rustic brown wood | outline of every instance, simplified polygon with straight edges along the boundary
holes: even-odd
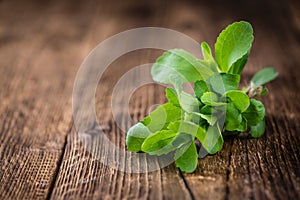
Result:
[[[1,1],[0,6],[0,68],[1,72],[0,85],[1,89],[0,98],[1,102],[0,111],[1,115],[0,124],[1,129],[0,134],[0,199],[26,199],[46,198],[54,180],[61,158],[66,140],[66,134],[69,130],[71,125],[71,90],[75,73],[73,66],[78,66],[86,53],[82,49],[80,38],[86,35],[76,31],[76,24],[64,21],[62,17],[55,13],[57,9],[56,5],[39,4],[38,2],[22,3],[7,1]],[[69,27],[67,32],[61,27]]]
[[[12,1],[0,1],[0,8],[0,134],[0,199],[44,198],[53,199],[128,199],[293,199],[300,199],[300,163],[299,114],[300,108],[298,103],[300,84],[299,78],[300,52],[299,46],[300,40],[299,5],[298,1],[257,1],[241,2],[237,1],[225,2],[217,0],[201,3],[192,0],[182,2],[131,1],[117,2],[69,1],[34,1],[19,3]],[[116,159],[123,158],[117,154],[109,155],[102,150],[103,145],[97,136],[86,140],[92,143],[92,155],[87,149],[84,142],[79,138],[72,121],[71,98],[73,84],[77,69],[89,51],[101,41],[121,31],[141,26],[160,26],[174,29],[183,32],[200,42],[204,40],[213,45],[218,32],[229,23],[241,19],[251,21],[255,31],[255,40],[249,61],[242,78],[247,81],[260,68],[273,64],[280,73],[280,77],[269,85],[270,94],[263,99],[267,110],[267,131],[261,139],[237,138],[227,138],[222,151],[215,155],[199,159],[198,168],[194,174],[181,173],[173,164],[158,171],[139,174],[124,173],[110,168],[98,161],[97,156],[103,153]],[[153,61],[162,51],[144,50],[124,55],[112,64],[101,80],[96,95],[96,107],[98,119],[105,127],[105,134],[117,145],[125,149],[125,134],[116,126],[109,107],[114,86],[121,76],[132,67]],[[151,106],[165,101],[163,87],[155,85],[148,85],[136,91],[130,102],[130,113],[136,123],[148,113]],[[123,119],[127,126],[132,125]]]

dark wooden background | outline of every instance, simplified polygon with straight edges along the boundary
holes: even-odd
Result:
[[[0,8],[0,199],[155,199],[300,199],[300,193],[300,143],[299,96],[300,86],[299,74],[300,60],[300,3],[295,0],[277,0],[230,1],[212,0],[203,2],[193,1],[91,1],[63,1],[59,0],[37,1],[21,1],[1,0]],[[255,31],[255,39],[249,61],[242,77],[245,82],[258,70],[269,65],[274,66],[281,76],[269,85],[270,94],[263,99],[267,110],[266,122],[267,128],[265,135],[259,139],[227,138],[223,150],[215,155],[200,159],[197,170],[192,174],[181,173],[173,164],[158,171],[140,174],[130,174],[117,171],[103,165],[95,158],[86,152],[77,135],[72,122],[72,89],[76,73],[82,61],[97,44],[112,35],[131,28],[147,26],[156,26],[170,28],[183,32],[199,42],[205,40],[212,46],[220,30],[232,22],[244,19],[251,22]],[[152,50],[143,50],[125,55],[114,62],[106,73],[97,90],[96,105],[99,120],[106,125],[111,140],[123,148],[126,136],[115,126],[109,107],[111,93],[114,85],[121,76],[132,67],[142,63],[153,62],[161,52]],[[145,116],[152,104],[165,102],[162,86],[148,85],[135,92],[130,102],[130,112],[136,122]],[[102,149],[96,146],[96,151]]]

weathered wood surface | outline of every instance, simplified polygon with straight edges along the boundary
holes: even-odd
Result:
[[[300,18],[299,14],[300,4],[296,1],[251,1],[244,3],[238,1],[226,2],[213,0],[208,3],[199,3],[195,1],[180,2],[126,1],[115,2],[69,1],[30,1],[24,2],[0,1],[0,174],[0,199],[31,199],[35,198],[62,199],[81,199],[85,198],[106,199],[271,199],[300,199],[299,151],[300,147],[299,93],[300,87],[299,75],[300,59]],[[253,73],[264,66],[273,65],[280,73],[280,77],[269,85],[270,94],[263,99],[267,110],[267,132],[261,139],[227,138],[223,150],[215,155],[200,159],[195,173],[191,174],[181,173],[173,164],[158,171],[140,174],[130,174],[110,169],[88,153],[79,139],[72,121],[71,95],[76,72],[84,58],[94,46],[105,39],[121,31],[136,27],[149,26],[158,26],[170,28],[183,32],[200,42],[205,40],[212,46],[219,31],[231,22],[243,19],[250,21],[253,25],[255,32],[255,40],[249,62],[246,67],[243,78],[248,81]],[[126,55],[114,62],[107,72],[97,90],[96,103],[99,121],[107,126],[107,134],[115,144],[124,147],[125,135],[116,127],[108,106],[114,85],[122,75],[132,67],[144,63],[153,62],[161,52],[145,50]],[[164,102],[163,88],[150,84],[137,91],[131,99],[130,112],[136,122],[143,117],[153,104]],[[95,145],[93,151],[101,153],[101,146]]]

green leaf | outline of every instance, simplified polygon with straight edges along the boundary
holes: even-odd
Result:
[[[187,52],[181,49],[173,49],[166,52],[161,56],[157,59],[151,70],[152,77],[154,81],[167,84],[172,84],[175,82],[171,80],[175,78],[177,82],[180,81],[181,83],[188,82],[194,82],[197,80],[201,80],[206,79],[214,73],[211,69],[202,63],[197,60],[194,56]]]
[[[215,74],[208,78],[206,82],[210,89],[210,90],[219,94],[223,94],[227,91],[232,90],[237,90],[239,85],[240,80],[240,76],[236,74],[226,74],[223,73],[219,74]]]
[[[198,131],[197,136],[196,134],[197,139],[201,142],[202,145],[209,154],[214,154],[222,149],[222,148],[224,141],[218,124],[216,124],[216,125],[208,127],[207,131]]]
[[[180,105],[177,94],[175,90],[171,88],[166,88],[166,97],[170,103],[174,105],[175,106],[181,107],[180,106]]]
[[[205,104],[205,105],[214,106],[218,106],[225,105],[226,103],[221,101],[217,94],[216,94],[212,92],[207,92],[203,94],[201,98],[201,102]]]
[[[199,108],[200,102],[193,96],[184,92],[181,92],[180,97],[180,105],[184,111],[189,112],[189,113],[192,112],[199,112]]]
[[[229,25],[226,29],[222,31],[217,39],[215,46],[215,53],[217,62],[221,71],[227,73],[230,69],[234,63],[238,61],[249,52],[254,38],[253,34],[253,30],[251,24],[242,20],[241,22],[236,22]]]
[[[243,117],[246,119],[249,126],[254,126],[256,125],[264,119],[265,113],[265,109],[263,104],[259,101],[254,99],[250,99],[250,104],[246,111],[242,113]]]
[[[226,112],[225,125],[225,129],[229,131],[239,130],[243,119],[241,114],[239,110],[233,105],[235,104],[229,103],[228,103],[226,107]]]
[[[186,144],[191,143],[191,142],[193,138],[191,135],[184,132],[180,132],[171,143],[174,148],[175,146],[175,149],[179,149],[183,147]]]
[[[158,156],[172,152],[188,143],[192,141],[192,136],[188,134],[175,132],[172,130],[163,130],[155,133],[146,138],[143,144],[142,145],[142,151],[143,151],[150,154],[151,155],[158,155]]]
[[[202,114],[200,112],[200,116],[204,119],[206,120],[209,125],[213,125],[217,122],[218,118],[216,116],[212,115],[208,115]]]
[[[198,125],[203,125],[203,123],[207,124],[205,122],[207,121],[202,118],[200,113],[198,112],[193,112],[189,113],[185,112],[184,115],[184,120],[187,121],[191,122]]]
[[[182,87],[185,81],[182,79],[183,78],[174,74],[171,74],[169,78],[170,78],[169,81],[170,79],[170,84],[173,85],[178,97],[179,97],[179,95],[183,90],[183,88]]]
[[[200,119],[199,119],[200,117],[198,113],[196,112],[195,112],[190,113],[184,112],[183,120],[185,121],[189,121],[194,123],[197,124],[198,124],[198,123]],[[194,113],[195,113],[197,114],[195,115]]]
[[[180,168],[180,170],[188,173],[192,173],[196,169],[198,162],[198,155],[195,143],[193,141],[188,148],[175,162],[176,162],[176,166]],[[176,158],[176,155],[175,156]]]
[[[171,130],[162,130],[157,132],[156,132],[145,139],[141,147],[141,150],[152,155],[159,155],[166,154],[170,152],[174,149],[172,145],[170,145],[173,140],[178,133]]]
[[[205,106],[202,107],[200,111],[200,116],[207,121],[210,125],[214,125],[217,122],[218,118],[218,111],[210,106],[205,105]]]
[[[201,80],[200,81],[196,81],[194,84],[194,90],[196,97],[200,100],[202,96],[204,93],[209,91],[208,88],[208,87],[205,81]]]
[[[194,141],[194,139],[189,142],[183,145],[175,151],[174,157],[175,161],[185,153],[190,146]]]
[[[242,121],[239,126],[236,130],[240,132],[245,132],[247,129],[247,120],[243,117],[242,116]]]
[[[236,74],[229,74],[221,73],[222,81],[224,85],[225,89],[225,93],[226,92],[230,90],[237,90],[239,86],[240,80],[240,75]]]
[[[250,100],[248,96],[243,92],[238,90],[233,90],[225,93],[226,99],[227,97],[228,102],[232,103],[240,112],[244,112],[249,106],[250,104]]]
[[[206,42],[202,42],[201,45],[202,52],[204,59],[205,60],[201,60],[199,61],[204,63],[203,64],[208,66],[210,67],[212,71],[217,72],[218,72],[218,67],[216,61],[215,61],[211,52],[211,50],[209,46]]]
[[[257,125],[253,126],[250,126],[250,133],[252,137],[257,138],[261,137],[264,134],[265,130],[265,120],[260,121]]]
[[[174,122],[173,122],[169,124],[168,129],[177,132],[186,133],[192,136],[193,137],[197,136],[196,135],[199,131],[201,132],[206,131],[203,128],[192,122],[179,120]]]
[[[150,114],[150,115],[143,119],[141,122],[153,133],[166,128],[169,123],[170,122],[176,120],[181,119],[182,113],[182,112],[181,108],[178,107],[171,104],[171,103],[167,103],[159,106],[153,111]]]
[[[141,147],[144,141],[151,133],[147,127],[143,124],[139,122],[130,128],[127,133],[126,139],[126,143],[127,149],[133,152],[136,152],[141,151]]]
[[[202,42],[201,45],[202,53],[205,61],[206,60],[210,60],[214,61],[213,54],[212,56],[211,50],[209,46],[206,42]]]
[[[229,73],[234,74],[241,74],[242,71],[248,60],[248,58],[250,51],[248,51],[247,54],[246,54],[241,58],[234,63],[231,67],[229,71]]]
[[[277,73],[273,67],[269,67],[261,70],[255,74],[251,81],[254,85],[254,89],[259,88],[257,87],[262,86],[268,82],[272,81],[273,80],[278,76],[278,71]]]

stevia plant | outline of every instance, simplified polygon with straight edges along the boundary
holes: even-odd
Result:
[[[166,88],[166,96],[168,102],[159,106],[145,118],[130,128],[127,134],[126,143],[127,149],[133,152],[145,152],[151,155],[158,155],[169,154],[173,156],[177,166],[183,171],[191,173],[196,169],[198,161],[198,156],[195,141],[199,141],[208,154],[214,154],[221,150],[224,142],[223,136],[230,135],[237,135],[248,130],[251,136],[255,138],[262,136],[265,131],[265,108],[262,102],[254,98],[263,96],[267,94],[266,83],[276,78],[279,74],[272,68],[266,68],[255,74],[248,86],[239,90],[240,75],[247,61],[254,37],[252,27],[250,23],[241,20],[230,25],[220,33],[215,44],[215,57],[213,56],[209,45],[205,42],[201,43],[203,59],[198,59],[189,53],[181,49],[173,49],[166,52],[158,58],[152,68],[151,73],[154,80],[160,83],[173,85],[174,88]],[[194,94],[192,95],[183,91],[182,86],[186,82],[194,84]]]

